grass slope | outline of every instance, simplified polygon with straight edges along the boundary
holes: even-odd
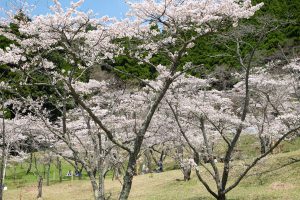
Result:
[[[263,200],[274,199],[295,200],[300,199],[300,162],[291,163],[295,159],[300,159],[300,150],[273,155],[262,161],[256,168],[252,170],[247,178],[236,188],[228,194],[229,199],[234,200]],[[198,181],[194,174],[192,180],[188,182],[184,182],[177,179],[182,179],[182,175],[179,169],[158,174],[149,174],[137,176],[134,179],[133,188],[130,197],[131,200],[199,200],[212,199],[210,195]],[[44,186],[43,195],[44,193],[44,200],[70,199],[79,200],[85,200],[92,199],[92,193],[91,186],[88,180],[75,180],[73,181],[67,180],[62,183],[53,183],[49,186]],[[36,184],[33,182],[23,187],[12,187],[5,191],[5,199],[12,200],[18,199],[29,200],[35,199],[37,193]],[[111,199],[117,199],[117,195],[121,184],[117,181],[106,180],[106,188],[107,192],[112,194]],[[243,167],[243,161],[233,162],[233,164],[231,180],[235,178]],[[213,185],[212,179],[208,182]]]

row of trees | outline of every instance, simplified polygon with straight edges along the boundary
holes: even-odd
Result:
[[[0,50],[0,64],[7,67],[1,75],[4,81],[0,83],[2,98],[2,150],[1,181],[4,177],[6,161],[14,144],[29,138],[38,146],[42,146],[69,161],[80,163],[89,176],[96,200],[106,200],[104,182],[105,174],[110,170],[118,170],[119,165],[126,164],[119,200],[128,199],[137,165],[137,159],[155,145],[174,148],[178,148],[175,157],[180,163],[187,180],[191,169],[195,168],[198,179],[216,199],[223,200],[228,192],[235,188],[251,169],[283,140],[291,137],[300,130],[299,87],[299,59],[286,60],[286,63],[272,62],[267,66],[261,67],[255,65],[257,50],[269,32],[276,28],[267,24],[258,32],[241,27],[237,27],[239,19],[250,18],[263,4],[252,5],[250,0],[241,1],[229,0],[220,1],[176,0],[153,1],[147,0],[137,3],[130,3],[129,18],[120,21],[106,17],[95,18],[91,12],[85,13],[78,10],[83,1],[71,4],[70,8],[64,10],[58,0],[54,0],[51,14],[37,16],[30,20],[21,13],[8,21],[1,21],[0,34],[10,42]],[[219,77],[204,75],[199,78],[190,75],[202,73],[205,67],[186,60],[188,54],[198,40],[210,34],[229,29],[233,30],[222,37],[232,42],[228,51],[233,51],[241,70],[233,75],[236,80],[234,86],[220,88],[214,86]],[[237,179],[229,181],[232,163],[239,138],[250,129],[255,129],[262,146],[261,155],[248,164]],[[151,67],[158,75],[151,80],[147,80],[114,65],[116,59],[124,56],[132,59],[138,68]],[[137,86],[128,85],[113,77],[107,80],[93,80],[91,71],[98,67],[135,79],[141,83]],[[217,142],[226,144],[226,153],[222,156],[223,166],[221,170],[217,165],[214,159],[218,154],[213,147]],[[215,181],[215,187],[208,184],[200,170],[202,168],[207,171]],[[242,39],[244,31],[256,38],[256,43],[248,43]],[[190,153],[186,158],[179,146],[188,148]],[[2,186],[0,195],[2,199]]]

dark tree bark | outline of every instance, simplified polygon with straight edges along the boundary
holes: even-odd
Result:
[[[43,164],[43,177],[45,180],[46,176],[46,164]]]
[[[188,167],[184,167],[183,170],[184,177],[184,181],[189,181],[190,180],[191,172],[191,166],[186,166]]]
[[[93,195],[95,200],[105,200],[104,185],[104,177],[100,175],[99,176],[99,183],[98,185],[96,177],[92,174],[94,173],[88,169],[87,168],[87,172],[90,179],[90,181],[92,185],[93,191]]]
[[[62,182],[63,175],[62,174],[62,165],[61,161],[57,156],[57,166],[59,173],[59,182]]]
[[[218,195],[217,200],[226,200],[227,199],[225,194],[221,194],[223,193],[219,194]]]
[[[123,184],[119,199],[120,200],[127,200],[129,196],[130,191],[132,186],[133,177],[136,170],[136,165],[137,157],[141,147],[143,139],[145,138],[141,137],[137,137],[136,141],[135,142],[135,148],[133,152],[129,154],[129,158],[128,165],[126,170],[125,175],[123,179]]]
[[[26,170],[26,175],[27,175],[31,172],[33,159],[33,154],[31,151],[30,156],[29,165],[27,171]]]
[[[150,153],[153,160],[156,165],[158,162],[153,152],[153,150],[150,150]]]
[[[42,198],[42,191],[43,181],[43,177],[41,176],[39,176],[38,183],[38,192],[37,199]]]

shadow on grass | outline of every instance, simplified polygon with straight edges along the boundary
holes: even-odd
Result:
[[[192,197],[190,198],[185,199],[187,200],[215,200],[215,198],[211,197]],[[236,198],[226,198],[229,200],[239,200]]]
[[[184,179],[175,179],[176,181],[181,182],[186,182],[188,181],[184,181]]]

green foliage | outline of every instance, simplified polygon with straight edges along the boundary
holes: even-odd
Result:
[[[115,62],[113,65],[113,66],[122,71],[124,71],[140,78],[145,79],[153,79],[155,76],[155,69],[147,65],[143,64],[138,64],[136,60],[133,59],[128,56],[120,56],[116,58],[115,57]],[[122,73],[117,73],[119,72],[116,73],[121,79],[126,80],[131,79],[133,78],[129,76]]]
[[[257,3],[264,2],[264,5],[262,9],[256,13],[255,17],[261,17],[259,16],[269,15],[278,20],[282,22],[282,24],[274,33],[270,34],[266,43],[266,47],[273,47],[277,44],[284,45],[298,46],[300,43],[300,11],[299,13],[300,7],[300,1],[296,0],[255,0],[252,2]],[[267,44],[270,42],[270,45]]]
[[[240,27],[251,27],[253,30],[249,32],[245,32],[243,36],[243,40],[251,45],[255,45],[258,38],[254,33],[262,29],[266,21],[270,19],[273,21],[269,28],[270,29],[277,27],[276,30],[270,32],[257,49],[260,56],[260,61],[256,64],[261,64],[269,61],[268,58],[280,53],[279,46],[284,49],[285,53],[289,54],[292,47],[298,46],[300,43],[300,0],[253,0],[253,5],[264,1],[264,5],[261,10],[256,13],[255,16],[250,19],[241,21]],[[229,41],[225,41],[219,38],[222,35],[236,30],[235,28],[231,27],[221,33],[204,36],[198,39],[194,48],[189,51],[187,56],[182,59],[182,63],[191,62],[195,65],[202,65],[206,66],[199,72],[191,72],[192,75],[199,76],[203,76],[203,74],[208,74],[215,70],[217,66],[226,66],[230,68],[239,69],[240,67],[239,61],[235,58],[235,52],[228,51],[228,47],[234,50],[235,48],[235,44]],[[127,72],[135,75],[141,78],[151,79],[155,77],[155,71],[150,66],[137,64],[138,62],[125,56],[116,59],[116,62],[114,66]],[[167,64],[163,55],[155,55],[157,56],[151,60],[156,64]],[[250,50],[248,45],[241,47],[243,56],[248,54]],[[119,73],[117,75],[124,79],[130,79],[132,78]]]
[[[63,90],[62,84],[52,85],[51,82],[51,77],[47,76],[46,70],[52,71],[53,69],[46,69],[32,70],[29,77],[23,70],[12,71],[11,68],[20,68],[16,65],[0,65],[0,82],[3,81],[9,84],[13,91],[2,91],[3,95],[0,97],[3,99],[10,99],[22,97],[29,97],[35,99],[42,97],[46,97],[43,107],[51,111],[50,120],[55,120],[58,116],[62,116],[57,106],[60,98],[57,94],[56,89],[62,93],[64,89]],[[84,71],[73,66],[67,62],[65,52],[57,50],[53,52],[42,55],[59,67],[54,69],[59,73],[67,73],[75,68],[74,76],[80,76],[79,80],[87,82],[89,78],[89,70]],[[16,41],[11,40],[0,34],[0,48],[4,49],[8,47],[12,44],[19,45]],[[12,23],[8,26],[6,31],[11,33],[20,38],[24,38],[25,36],[20,34],[19,29],[19,25]],[[15,16],[15,19],[22,21],[30,21],[30,19],[24,14],[21,12]],[[74,102],[68,101],[67,105],[67,109],[74,108]],[[10,106],[10,114],[6,115],[10,118],[14,117],[12,106]],[[27,59],[30,60],[32,55],[27,55]],[[22,84],[24,80],[26,76],[26,85]],[[31,112],[28,110],[24,112],[25,114]],[[25,110],[28,108],[24,108]]]
[[[14,42],[1,35],[0,36],[0,47],[1,49],[5,49],[7,47]]]

